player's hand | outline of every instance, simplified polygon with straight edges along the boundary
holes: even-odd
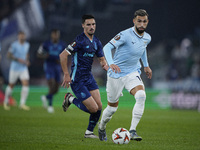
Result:
[[[30,61],[27,60],[26,63],[27,66],[30,66]]]
[[[121,71],[121,70],[117,65],[113,64],[111,64],[110,67],[112,70],[112,71],[116,73],[120,73]]]
[[[28,62],[25,60],[18,58],[17,61],[22,64],[27,65]]]
[[[64,74],[63,81],[61,87],[62,85],[65,89],[66,87],[69,88],[70,86],[70,85],[72,82],[70,77],[69,74]]]
[[[152,77],[152,69],[151,71],[150,67],[144,67],[144,70],[148,78],[151,79]]]
[[[109,67],[107,64],[102,67],[105,71],[108,71]]]

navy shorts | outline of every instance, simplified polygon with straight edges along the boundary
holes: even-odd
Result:
[[[96,90],[94,89],[99,89],[97,84],[93,76],[91,74],[90,77],[88,79],[84,79],[83,81],[83,79],[75,82],[72,82],[71,87],[72,90],[75,95],[78,99],[79,100],[82,102],[83,101],[90,97],[91,95],[89,91]]]
[[[49,64],[44,64],[44,68],[45,74],[47,80],[51,79],[55,79],[56,82],[61,82],[61,68],[60,64],[53,64],[55,65]]]

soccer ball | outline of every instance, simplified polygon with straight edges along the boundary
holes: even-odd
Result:
[[[128,144],[130,140],[130,134],[128,130],[124,128],[119,128],[115,130],[112,135],[112,139],[115,144]]]

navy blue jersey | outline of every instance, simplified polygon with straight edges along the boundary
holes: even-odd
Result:
[[[44,42],[42,46],[43,47],[43,51],[49,54],[49,56],[45,61],[45,63],[49,64],[47,63],[54,64],[58,64],[59,62],[59,54],[64,50],[66,45],[65,46],[64,42],[60,41],[58,43],[54,43],[50,40],[49,40],[45,42]]]
[[[102,48],[102,45],[100,41],[97,37],[93,36],[93,40],[91,42],[90,39],[83,33],[79,35],[78,35],[72,44],[68,45],[69,46],[65,49],[74,56],[72,58],[71,75],[72,81],[78,81],[82,79],[88,79],[89,76],[90,78],[91,73],[91,69],[93,61],[93,59],[95,55],[98,57],[102,57],[104,56]]]

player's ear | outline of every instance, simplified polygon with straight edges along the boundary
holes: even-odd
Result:
[[[133,17],[133,22],[135,25],[135,19]]]
[[[82,28],[84,28],[84,24],[82,22]]]

